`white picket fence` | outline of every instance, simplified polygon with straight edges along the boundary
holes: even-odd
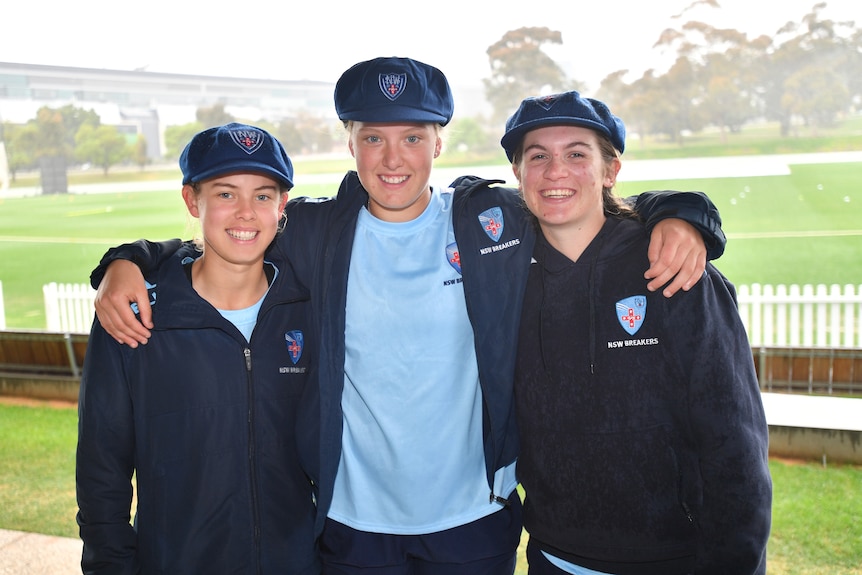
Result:
[[[738,286],[739,311],[752,346],[828,347],[862,348],[862,286],[814,285],[767,285],[754,284]],[[94,315],[93,303],[95,292],[88,284],[65,284],[51,283],[43,286],[48,331],[89,332]]]
[[[842,287],[838,285],[767,285],[754,284],[738,286],[739,311],[752,346],[786,346],[791,347],[862,348],[862,286],[846,285]]]
[[[43,292],[47,327],[47,331],[77,333],[89,333],[95,315],[94,302],[96,291],[87,284],[59,283],[53,282],[43,286]]]

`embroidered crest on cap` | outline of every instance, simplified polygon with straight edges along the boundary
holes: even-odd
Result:
[[[229,131],[231,139],[243,150],[250,155],[259,149],[264,143],[264,136],[262,132],[258,130],[247,128],[236,128]]]
[[[299,330],[293,330],[285,333],[285,340],[290,357],[294,365],[299,361],[302,353],[304,340],[303,332]]]
[[[486,233],[494,242],[498,242],[503,232],[504,224],[503,214],[500,207],[494,207],[486,210],[477,216],[483,229]]]
[[[554,104],[558,100],[558,95],[549,95],[541,97],[535,99],[536,103],[544,109],[549,110]]]
[[[379,76],[379,85],[381,90],[387,98],[393,101],[399,97],[403,92],[406,86],[407,81],[407,77],[405,73],[381,73]]]
[[[461,266],[460,255],[456,241],[446,246],[446,255],[448,263],[461,275]]]
[[[616,313],[618,321],[625,331],[633,336],[640,328],[644,321],[646,310],[646,297],[642,295],[635,295],[621,300],[616,303]]]

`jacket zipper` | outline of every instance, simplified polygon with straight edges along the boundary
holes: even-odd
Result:
[[[254,422],[254,391],[252,371],[251,348],[244,347],[243,352],[247,376],[247,388],[248,408],[247,413],[248,435],[248,460],[250,479],[253,520],[253,535],[257,558],[255,562],[257,572],[260,573],[260,537],[259,496],[258,498],[255,464],[256,456]]]

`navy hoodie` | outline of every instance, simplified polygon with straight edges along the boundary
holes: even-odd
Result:
[[[750,348],[738,314],[733,286],[711,263],[697,285],[668,299],[646,290],[648,236],[642,223],[611,218],[575,263],[539,238],[530,272],[520,327],[515,389],[517,418],[521,444],[517,473],[526,493],[525,524],[533,543],[554,556],[592,569],[619,575],[697,573],[745,575],[765,572],[765,553],[771,518],[771,483],[767,462],[768,432]]]

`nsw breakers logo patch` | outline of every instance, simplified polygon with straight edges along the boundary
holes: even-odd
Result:
[[[230,137],[237,146],[250,155],[257,151],[264,144],[264,134],[259,130],[251,128],[236,128],[229,131]]]
[[[456,241],[446,246],[446,257],[448,262],[457,273],[462,274],[461,265],[460,255],[458,247]]]
[[[294,365],[296,365],[302,354],[304,342],[304,336],[302,331],[298,330],[293,330],[285,333],[285,339],[289,355]]]
[[[382,92],[389,100],[394,101],[403,93],[407,82],[407,75],[404,73],[381,73],[379,76],[379,86]]]
[[[495,244],[478,249],[481,256],[509,249],[520,244],[520,239],[516,238],[500,243],[500,240],[503,234],[505,224],[503,210],[498,206],[487,209],[478,215],[479,223],[485,233]]]
[[[641,295],[636,295],[620,300],[615,304],[617,319],[624,330],[630,335],[634,335],[641,327],[645,318],[647,301],[645,296]]]
[[[479,214],[478,218],[481,225],[486,234],[495,242],[499,241],[502,235],[504,228],[504,221],[502,209],[499,207],[492,207]]]

